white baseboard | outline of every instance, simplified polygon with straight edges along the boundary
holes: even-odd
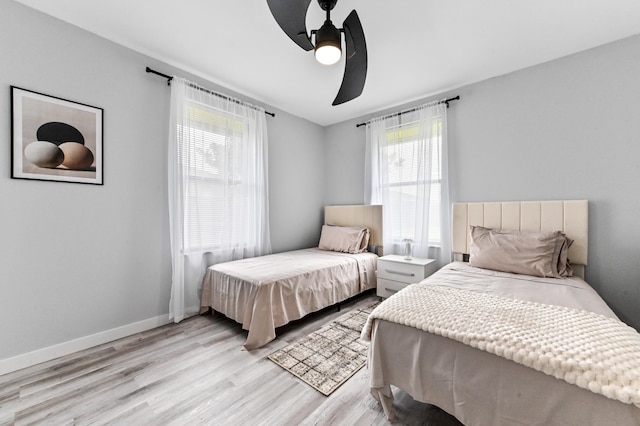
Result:
[[[160,316],[148,319],[84,337],[65,342],[16,356],[0,360],[0,375],[9,373],[63,356],[109,342],[170,323],[169,314],[165,314]],[[188,307],[186,316],[194,315],[198,313],[198,307]]]

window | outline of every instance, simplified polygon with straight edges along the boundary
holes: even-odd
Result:
[[[392,237],[396,242],[405,239],[416,239],[417,228],[423,226],[423,219],[429,229],[429,245],[437,246],[441,243],[440,217],[441,183],[442,176],[441,159],[441,121],[432,121],[434,128],[431,139],[426,141],[420,138],[421,134],[418,123],[405,124],[386,132],[386,137],[388,142],[384,148],[387,161],[389,198],[385,206],[390,212],[394,222],[392,226],[393,231]],[[428,207],[425,211],[417,206],[419,202],[423,204],[425,200]],[[429,162],[425,167],[423,161]]]
[[[416,257],[437,258],[440,266],[447,261],[445,254],[449,252],[449,238],[442,228],[448,228],[448,192],[446,154],[446,106],[442,101],[424,105],[402,113],[373,119],[367,123],[366,172],[370,191],[365,194],[365,202],[383,205],[384,223],[384,253],[402,253],[402,240],[411,238],[414,242],[414,253]]]
[[[193,246],[211,249],[220,245],[223,229],[223,223],[222,218],[227,207],[224,197],[223,173],[225,169],[225,157],[226,145],[224,135],[194,128],[185,128],[178,126],[179,141],[190,140],[192,143],[181,143],[182,148],[180,161],[188,165],[186,179],[184,234],[186,251]]]
[[[250,209],[251,201],[263,187],[247,169],[253,167],[251,158],[246,158],[245,136],[246,126],[242,120],[225,113],[196,106],[192,106],[189,113],[191,117],[190,126],[177,125],[177,138],[180,146],[179,159],[185,175],[184,214],[184,229],[183,233],[185,253],[193,249],[211,251],[244,249],[253,243],[250,239],[254,233],[247,229],[248,223],[242,220],[244,211],[259,211]]]

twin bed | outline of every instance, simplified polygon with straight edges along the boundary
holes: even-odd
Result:
[[[458,259],[420,283],[411,285],[387,299],[372,313],[363,331],[363,339],[371,341],[368,363],[371,393],[382,405],[389,419],[394,420],[392,385],[404,390],[416,400],[436,405],[467,425],[520,424],[535,425],[640,424],[640,334],[620,321],[593,289],[582,279],[587,261],[587,201],[559,201],[554,202],[492,203],[454,204],[453,214],[453,247]],[[561,268],[563,254],[570,259],[575,276]],[[537,238],[534,250],[518,239]],[[511,271],[523,265],[532,275],[497,270]],[[519,230],[536,232],[496,232],[490,230]],[[470,263],[462,261],[470,253]]]
[[[239,322],[248,333],[244,347],[249,350],[259,348],[276,338],[275,329],[308,314],[339,303],[376,286],[376,274],[377,254],[367,251],[374,247],[376,252],[382,251],[382,206],[366,206],[326,206],[324,222],[319,248],[313,248],[286,252],[214,265],[206,271],[201,299],[201,313],[211,309]]]

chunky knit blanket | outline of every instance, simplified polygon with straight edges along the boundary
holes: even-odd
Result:
[[[414,284],[387,299],[371,313],[362,332],[362,339],[370,341],[373,322],[380,319],[416,328],[461,342],[472,347],[500,356],[609,398],[640,407],[640,333],[616,319],[581,310],[507,298],[493,295],[431,284]]]

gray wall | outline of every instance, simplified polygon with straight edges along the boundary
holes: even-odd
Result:
[[[171,277],[166,186],[166,150],[169,89],[164,79],[144,72],[145,65],[169,74],[175,73],[230,95],[236,94],[13,2],[4,0],[0,17],[0,133],[4,142],[0,166],[0,360],[151,318],[167,315]],[[104,108],[104,186],[10,179],[10,85]],[[277,113],[275,118],[268,117],[270,198],[272,245],[275,252],[317,244],[324,200],[324,128],[265,105],[266,109]]]
[[[270,223],[272,247],[274,252],[317,246],[323,217],[325,168],[324,163],[324,132],[322,127],[299,118],[279,112],[269,127],[269,161]]]
[[[555,199],[586,199],[590,201],[589,263],[586,278],[621,318],[636,328],[640,328],[640,279],[639,255],[640,222],[636,216],[640,208],[638,185],[640,181],[640,105],[640,35],[442,94],[436,99],[459,94],[462,100],[451,104],[448,117],[452,201],[550,200]],[[363,117],[325,129],[329,137],[326,157],[327,175],[331,175],[335,163],[339,164],[342,176],[329,181],[327,202],[362,201],[364,195],[357,187],[363,179],[364,128],[356,129],[355,124],[371,117]],[[392,109],[395,113],[419,102]],[[353,187],[343,182],[358,182]]]
[[[325,197],[327,204],[364,204],[364,185],[365,129],[364,125],[357,129],[355,121],[348,121],[325,128],[326,164],[325,178],[326,182]]]

